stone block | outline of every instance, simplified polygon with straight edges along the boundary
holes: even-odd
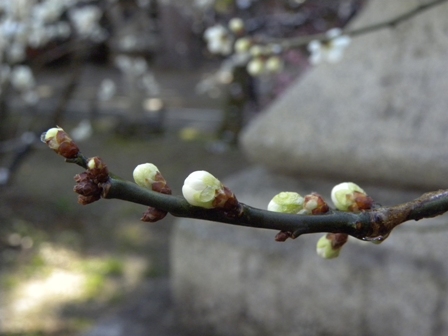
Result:
[[[336,64],[322,64],[314,67],[258,118],[252,122],[242,136],[242,145],[249,158],[254,161],[283,172],[313,176],[336,176],[342,179],[360,179],[371,182],[426,188],[440,188],[447,187],[446,177],[448,173],[448,112],[448,76],[444,75],[448,50],[448,4],[442,4],[392,28],[387,28],[354,38],[342,61]],[[370,0],[364,12],[353,22],[353,27],[362,27],[383,21],[414,8],[424,1],[406,0],[398,1]]]

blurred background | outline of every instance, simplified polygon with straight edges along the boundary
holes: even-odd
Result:
[[[145,207],[117,201],[101,201],[88,206],[78,205],[73,190],[73,176],[81,171],[79,167],[66,164],[40,141],[41,133],[58,124],[76,140],[85,156],[101,156],[113,172],[126,179],[132,179],[133,168],[140,163],[151,162],[157,165],[176,195],[180,194],[183,180],[193,170],[205,169],[221,179],[246,167],[248,163],[238,148],[238,136],[242,128],[274,101],[309,67],[308,52],[304,47],[278,53],[283,67],[274,73],[255,76],[239,64],[229,62],[227,55],[213,55],[203,36],[205,31],[216,24],[226,25],[233,17],[243,18],[247,35],[254,39],[296,37],[323,32],[335,27],[342,27],[361,10],[366,0],[198,0],[180,1],[132,0],[89,1],[77,0],[0,0],[0,335],[94,335],[95,326],[104,319],[113,320],[114,330],[102,331],[106,335],[122,335],[123,323],[135,335],[180,335],[186,332],[176,322],[169,291],[169,241],[173,219],[170,215],[159,223],[149,224],[138,221]]]

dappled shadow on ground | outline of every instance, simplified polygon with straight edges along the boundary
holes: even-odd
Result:
[[[169,215],[159,223],[151,224],[138,221],[146,207],[115,200],[102,200],[87,206],[77,204],[73,188],[73,176],[83,170],[65,162],[42,144],[41,148],[35,150],[21,167],[12,186],[0,191],[0,335],[76,335],[96,327],[89,335],[147,335],[178,335],[169,294],[169,243],[173,217]],[[101,133],[79,144],[85,156],[102,156],[111,171],[125,179],[132,180],[132,171],[137,164],[148,162],[156,164],[176,194],[180,194],[183,181],[192,170],[208,170],[220,179],[245,167],[247,163],[237,149],[231,149],[218,154],[209,151],[205,141],[184,142],[174,132],[142,140],[128,140]]]

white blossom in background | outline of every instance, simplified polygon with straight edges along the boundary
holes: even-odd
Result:
[[[138,40],[136,36],[132,34],[126,34],[126,35],[120,38],[119,41],[119,45],[121,50],[126,51],[131,51],[135,49],[138,45]]]
[[[73,129],[72,129],[70,133],[73,140],[78,141],[82,141],[87,139],[91,137],[93,133],[93,128],[91,123],[89,119],[84,119],[80,121],[80,123]]]
[[[233,46],[234,38],[227,29],[223,26],[218,24],[214,26],[207,28],[204,33],[204,37],[207,42],[207,47],[210,52],[214,54],[219,54],[225,56],[231,54],[233,50]]]
[[[117,57],[116,55],[114,62],[116,67],[121,71],[125,73],[126,73],[130,70],[132,66],[132,62],[131,57],[130,57],[126,55],[118,55]]]
[[[35,5],[34,5],[32,9],[32,18],[37,21],[46,24],[53,23],[59,19],[66,7],[64,1],[52,0],[48,0]]]
[[[252,42],[250,38],[246,37],[242,37],[238,39],[237,39],[234,46],[235,50],[236,53],[239,54],[248,53],[252,45]]]
[[[245,29],[245,25],[243,20],[240,18],[233,18],[229,21],[228,25],[229,29],[234,33],[237,34],[241,34],[243,33]]]
[[[35,80],[33,74],[31,70],[28,66],[22,65],[18,65],[13,68],[11,72],[10,79],[12,85],[17,91],[21,91],[23,92],[31,90],[35,87]]]
[[[6,54],[6,59],[12,64],[21,62],[25,60],[26,56],[26,47],[23,43],[17,42],[9,45],[9,47],[5,50]]]
[[[102,101],[106,101],[109,100],[115,95],[116,91],[116,85],[114,81],[110,79],[103,79],[100,85],[97,95],[98,99]]]
[[[265,71],[265,64],[264,60],[260,57],[256,57],[249,61],[249,62],[247,65],[247,69],[248,73],[252,76],[258,76],[262,75]]]
[[[99,21],[102,15],[102,11],[98,6],[90,5],[79,8],[74,8],[69,11],[69,15],[70,19],[74,26],[77,32],[80,37],[92,38],[96,41],[101,41],[102,35],[105,33],[99,24]]]
[[[344,50],[347,48],[351,41],[350,37],[345,35],[341,35],[342,31],[338,27],[333,29],[329,30],[326,34],[328,41],[322,41],[315,40],[311,41],[308,45],[308,50],[311,54],[310,55],[310,60],[311,64],[315,65],[319,64],[323,62],[334,63],[338,62],[342,59]]]
[[[28,66],[24,65],[16,65],[11,71],[10,76],[10,82],[14,89],[21,93],[21,97],[26,104],[30,105],[34,105],[39,101],[39,97],[36,91],[36,83],[33,74],[31,70]]]

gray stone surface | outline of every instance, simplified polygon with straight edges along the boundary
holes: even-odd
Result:
[[[446,256],[448,246],[447,215],[436,219],[410,223],[395,230],[389,239],[379,246],[365,242],[350,240],[337,260],[330,261],[322,259],[315,254],[315,244],[320,235],[310,235],[280,244],[274,241],[275,232],[181,219],[174,232],[171,251],[172,267],[172,288],[179,319],[189,328],[202,335],[258,335],[294,336],[331,335],[444,335],[448,333],[447,277],[448,267]],[[243,203],[264,208],[272,196],[285,189],[305,194],[313,190],[328,196],[335,181],[300,178],[294,179],[270,173],[262,168],[251,168],[225,181]],[[362,185],[368,193],[385,204],[392,204],[416,198],[419,193]]]
[[[258,119],[251,123],[242,138],[243,147],[250,158],[254,161],[282,171],[318,176],[338,176],[342,179],[359,179],[398,185],[432,188],[447,187],[446,176],[448,172],[448,112],[448,77],[445,73],[448,51],[448,4],[444,3],[391,29],[385,29],[355,38],[347,50],[342,61],[337,64],[322,64],[312,69],[292,87]],[[355,21],[351,27],[361,27],[386,20],[428,1],[406,0],[397,1],[381,0],[370,0],[364,12]]]

